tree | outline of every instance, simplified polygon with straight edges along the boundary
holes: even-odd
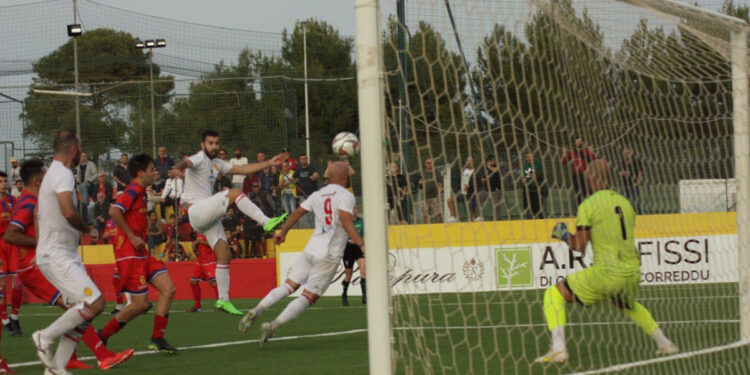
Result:
[[[96,29],[83,34],[77,39],[78,49],[80,91],[91,93],[92,97],[80,99],[81,136],[84,149],[94,161],[98,161],[100,156],[113,149],[132,150],[129,140],[134,131],[132,123],[127,122],[128,114],[136,110],[138,86],[134,85],[118,85],[121,81],[149,80],[149,64],[147,56],[143,51],[134,48],[135,40],[130,34],[109,29]],[[43,147],[49,148],[56,132],[62,128],[75,129],[75,102],[72,97],[37,94],[30,90],[25,101],[27,125],[23,136],[31,137]],[[73,41],[69,41],[34,64],[33,69],[37,76],[33,78],[32,88],[73,91],[74,76]],[[168,93],[175,87],[171,76],[161,76],[159,66],[154,64],[154,80],[166,81],[155,85],[155,89],[158,109],[170,99]]]

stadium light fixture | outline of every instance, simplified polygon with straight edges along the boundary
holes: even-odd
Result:
[[[166,43],[165,39],[156,39],[156,48],[162,48],[166,47]]]
[[[135,48],[138,49],[144,49],[145,47],[145,43],[143,41],[137,40],[135,43]]]
[[[80,24],[70,24],[68,25],[67,26],[67,32],[69,37],[77,37],[81,35],[82,35],[82,28]]]
[[[154,91],[153,66],[153,48],[162,48],[166,47],[166,39],[151,39],[143,41],[137,39],[135,43],[135,48],[139,49],[143,49],[147,48],[152,51],[148,52],[151,94],[151,117],[152,139],[152,151],[155,156],[156,153],[156,145],[155,122],[155,114]]]
[[[145,47],[148,48],[153,48],[157,45],[156,44],[154,40],[146,40],[145,43]]]

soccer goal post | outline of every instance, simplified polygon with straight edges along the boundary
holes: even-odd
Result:
[[[652,374],[697,372],[750,374],[750,232],[750,123],[748,26],[730,2],[711,1],[695,6],[675,0],[355,0],[358,94],[368,289],[368,338],[371,374],[485,374],[489,373],[586,374],[617,372]],[[562,365],[538,364],[533,361],[549,349],[550,337],[544,311],[546,289],[597,263],[590,246],[582,255],[549,236],[556,223],[565,222],[574,232],[578,205],[590,195],[583,172],[594,159],[605,159],[611,167],[611,190],[627,198],[637,213],[633,236],[640,261],[640,280],[636,300],[648,309],[662,331],[681,349],[679,354],[658,358],[649,329],[637,326],[615,298],[590,305],[567,303],[566,343],[570,358]]]

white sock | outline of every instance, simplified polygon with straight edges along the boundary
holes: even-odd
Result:
[[[64,334],[61,338],[54,357],[54,361],[58,369],[64,369],[70,359],[85,331],[89,324],[88,321],[82,324]]]
[[[10,323],[10,319],[2,319],[2,324],[4,325],[8,325],[6,324]]]
[[[116,304],[115,309],[120,310],[124,309],[123,308],[122,304]]]
[[[263,311],[289,295],[294,292],[291,287],[287,283],[283,283],[282,285],[270,291],[258,304],[254,309],[257,315],[260,315]]]
[[[271,329],[275,330],[282,325],[298,317],[311,305],[308,299],[304,296],[299,296],[287,305],[287,306],[271,324]]]
[[[13,320],[18,320],[18,315],[16,314],[11,313],[10,315],[10,319]]]
[[[552,337],[552,344],[551,349],[554,351],[560,351],[566,349],[565,340],[565,336],[564,327],[556,327],[551,331]]]
[[[664,335],[663,331],[659,328],[656,328],[651,334],[652,340],[653,338],[659,348],[660,348],[671,343],[671,341]]]
[[[257,206],[244,194],[240,194],[235,200],[235,203],[240,211],[247,216],[262,226],[266,224],[270,219],[263,213],[261,209]]]
[[[215,273],[218,293],[218,299],[221,301],[228,301],[229,299],[228,292],[229,294],[230,279],[229,264],[217,264]]]
[[[74,329],[85,322],[87,320],[80,314],[80,308],[74,307],[65,311],[62,316],[61,316],[41,332],[43,337],[51,341]]]

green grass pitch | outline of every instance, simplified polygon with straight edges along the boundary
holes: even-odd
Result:
[[[610,304],[591,308],[569,305],[567,335],[571,359],[565,365],[541,365],[529,363],[549,345],[541,311],[542,291],[525,291],[407,296],[394,296],[396,365],[398,374],[566,374],[599,369],[621,364],[654,359],[654,344]],[[366,321],[366,310],[357,297],[350,297],[350,307],[342,307],[339,298],[322,299],[300,317],[281,328],[265,349],[258,348],[259,325],[258,321],[245,335],[237,331],[238,317],[212,311],[213,300],[204,300],[205,312],[191,314],[182,312],[191,305],[191,301],[174,302],[166,335],[169,342],[182,349],[179,354],[171,356],[147,351],[146,346],[152,330],[153,313],[138,318],[110,339],[109,346],[113,351],[131,347],[138,352],[129,362],[111,370],[111,374],[364,374],[368,373]],[[739,339],[737,284],[714,284],[702,286],[652,287],[642,288],[641,299],[668,335],[685,351],[695,351],[731,343]],[[747,345],[735,348],[616,371],[627,374],[750,374],[750,350]],[[29,337],[32,332],[48,324],[60,314],[60,309],[37,305],[26,305],[20,310],[24,337],[2,336],[2,354],[20,374],[42,373]],[[291,299],[287,298],[265,312],[260,321],[272,320]],[[258,300],[233,300],[237,307],[244,310],[253,306]],[[79,346],[79,358],[92,355],[82,342]],[[100,329],[110,317],[102,315],[93,324]]]

